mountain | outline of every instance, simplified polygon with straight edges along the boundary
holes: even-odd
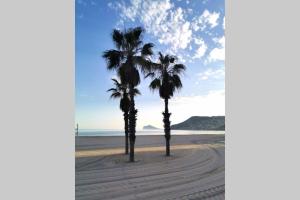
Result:
[[[171,129],[176,130],[225,130],[225,116],[214,116],[210,117],[206,116],[193,116],[183,122],[176,124],[172,125],[171,128]]]
[[[153,129],[151,130],[156,129],[160,129],[158,128],[157,128],[151,125],[147,125],[143,127],[144,131],[145,129],[150,130]]]

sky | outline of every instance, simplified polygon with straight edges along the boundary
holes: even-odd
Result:
[[[225,67],[224,63],[225,55],[225,13],[224,0],[120,0],[75,0],[75,7],[75,88],[76,112],[75,121],[81,129],[120,129],[124,127],[123,115],[119,108],[119,99],[109,99],[110,95],[106,91],[113,86],[111,78],[116,78],[116,72],[106,70],[106,63],[102,56],[103,51],[115,48],[111,38],[112,29],[121,29],[142,26],[145,30],[143,38],[144,43],[150,42],[155,43],[153,61],[157,61],[157,55],[160,50],[164,54],[170,54],[178,57],[178,63],[184,64],[187,68],[182,78],[183,88],[174,95],[169,104],[169,110],[172,114],[170,118],[172,124],[180,123],[192,116],[208,116],[225,115]],[[142,94],[135,98],[138,111],[137,130],[148,124],[161,128],[163,127],[162,116],[164,105],[157,92],[153,92],[149,90],[150,79],[143,79],[138,87]]]

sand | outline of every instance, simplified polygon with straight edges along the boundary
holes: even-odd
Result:
[[[128,156],[124,154],[124,137],[76,137],[76,180],[75,187],[77,200],[124,199],[141,199],[146,200],[151,199],[155,200],[174,199],[225,199],[225,176],[224,135],[177,135],[171,137],[171,157],[165,157],[165,145],[163,136],[137,136],[136,145],[136,162],[132,163],[128,162]]]

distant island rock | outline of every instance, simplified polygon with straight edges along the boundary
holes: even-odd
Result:
[[[151,125],[147,125],[142,128],[145,130],[151,130],[160,129]]]
[[[176,124],[172,125],[171,128],[171,129],[176,130],[225,130],[225,116],[210,116],[212,117],[206,116],[193,116],[183,122]]]

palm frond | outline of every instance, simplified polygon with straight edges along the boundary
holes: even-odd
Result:
[[[182,88],[182,83],[180,78],[177,74],[173,74],[175,75],[171,76],[172,84],[174,87],[174,88],[178,89]]]
[[[153,80],[152,81],[149,86],[150,89],[153,90],[159,89],[161,87],[161,83],[160,79],[156,78]]]
[[[155,73],[153,72],[149,72],[149,74],[148,72],[144,78],[146,78],[151,77],[151,78],[155,77]]]
[[[164,57],[162,53],[160,51],[159,53],[159,57],[160,63],[162,63],[163,65],[164,61]]]
[[[132,50],[138,47],[142,44],[141,40],[143,29],[141,27],[137,27],[132,29],[133,28],[126,30],[128,31],[125,31],[124,37],[126,44],[127,48]]]
[[[115,86],[117,87],[115,88],[121,89],[122,85],[119,81],[113,78],[111,80],[113,81]]]
[[[140,82],[140,77],[138,69],[134,67],[128,65],[130,64],[127,63],[125,63],[119,67],[117,72],[119,77],[120,77],[122,85],[123,84],[133,84],[135,86],[139,84]]]
[[[116,29],[114,29],[112,34],[113,42],[114,42],[116,47],[119,49],[122,47],[123,43],[123,39],[124,37],[122,32]]]
[[[134,96],[139,95],[141,95],[140,91],[136,88],[134,88],[133,92],[134,90]]]
[[[142,56],[134,56],[133,59],[134,61],[140,69],[143,74],[146,74],[152,72],[155,67],[155,63],[151,62],[151,60],[147,59]]]
[[[153,55],[153,50],[151,49],[155,46],[154,45],[153,43],[148,43],[144,45],[141,51],[141,55],[144,56],[149,56]]]
[[[115,50],[107,50],[109,51],[105,51],[102,56],[106,61],[107,63],[107,69],[110,70],[116,69],[120,64],[123,57],[122,52]]]
[[[170,60],[169,62],[169,55],[168,54],[164,56],[164,62],[162,63],[166,64],[169,64]]]
[[[141,38],[143,31],[144,31],[142,27],[137,27],[132,29],[132,33],[134,37],[135,42],[136,41],[139,41],[143,38]]]
[[[110,97],[111,98],[119,98],[123,95],[119,92],[113,92]]]
[[[171,70],[172,73],[177,74],[181,74],[184,70],[185,72],[186,68],[185,65],[181,64],[177,64],[173,65],[173,66]]]
[[[177,59],[177,57],[175,56],[169,55],[169,63],[174,63]]]
[[[108,92],[117,92],[117,89],[115,88],[111,88],[106,91]]]
[[[164,64],[168,66],[170,63],[174,63],[177,58],[175,57],[177,56],[173,56],[168,54],[164,56],[163,63]]]

